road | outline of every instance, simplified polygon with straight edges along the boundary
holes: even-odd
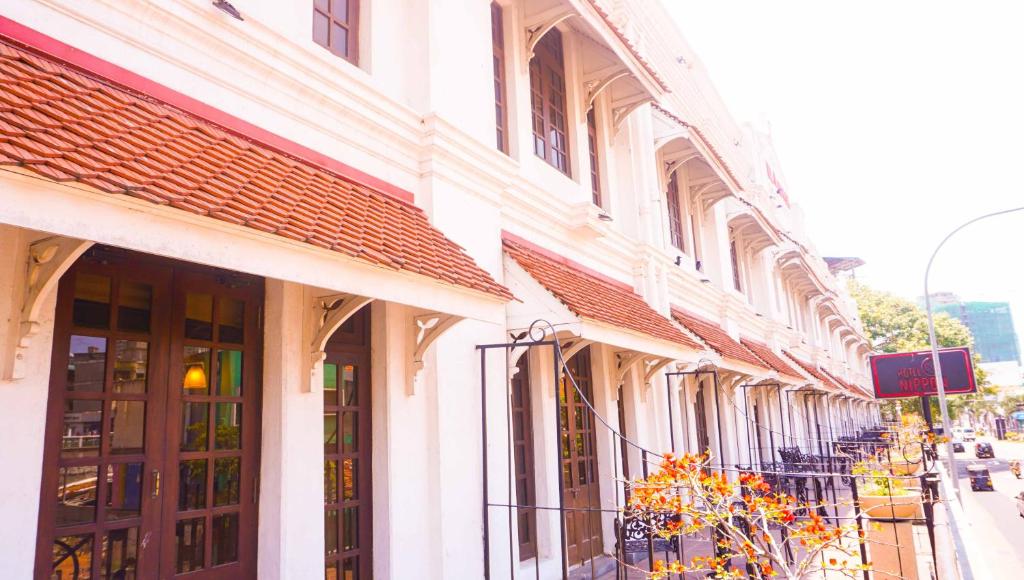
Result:
[[[976,459],[972,442],[965,443],[965,452],[956,454],[964,507],[967,517],[972,523],[979,548],[986,552],[985,559],[994,578],[1021,579],[1024,568],[1024,520],[1018,514],[1015,496],[1024,490],[1024,479],[1017,480],[1009,470],[1008,461],[1013,458],[1024,460],[1024,443],[1000,441],[985,437],[978,440],[992,442],[996,457],[992,459]],[[966,465],[974,463],[984,464],[990,470],[995,491],[971,491],[970,483],[966,476]]]

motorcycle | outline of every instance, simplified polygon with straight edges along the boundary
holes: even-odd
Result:
[[[1021,479],[1021,462],[1018,460],[1012,460],[1009,465],[1010,470],[1017,479]]]

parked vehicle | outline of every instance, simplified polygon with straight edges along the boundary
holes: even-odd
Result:
[[[994,491],[994,489],[989,471],[987,467],[975,464],[967,466],[967,472],[970,482],[972,491],[986,490],[990,491]]]
[[[991,444],[987,442],[979,442],[975,444],[975,454],[977,458],[994,458],[994,451]]]
[[[951,440],[951,444],[953,447],[953,451],[956,453],[961,453],[965,451],[964,441],[957,439]]]

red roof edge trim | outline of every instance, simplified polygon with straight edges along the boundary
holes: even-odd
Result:
[[[549,259],[564,265],[583,272],[591,276],[616,287],[633,293],[637,292],[632,286],[624,282],[611,277],[554,252],[507,231],[502,229],[502,240],[507,240],[518,244]]]
[[[612,21],[611,15],[601,4],[594,0],[588,0],[589,3],[605,23],[646,71],[656,82],[665,93],[671,92],[671,89],[653,65],[645,56],[641,54],[636,44],[627,36],[623,30]]]
[[[56,59],[88,75],[98,82],[118,84],[123,89],[142,94],[146,98],[153,98],[203,120],[217,125],[228,132],[248,140],[254,141],[279,153],[313,164],[347,179],[377,190],[409,204],[414,204],[414,194],[293,141],[271,132],[152,80],[88,53],[3,16],[0,16],[0,35],[25,48],[50,59]]]

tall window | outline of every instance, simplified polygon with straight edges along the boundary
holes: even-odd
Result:
[[[534,455],[532,416],[530,405],[531,398],[529,376],[528,354],[524,354],[517,364],[518,370],[511,382],[512,392],[513,445],[515,461],[516,503],[525,506],[536,506],[533,453]],[[517,508],[519,551],[521,561],[537,556],[536,519],[536,510],[531,508]]]
[[[495,2],[491,2],[492,47],[495,102],[496,126],[496,143],[498,150],[508,154],[508,123],[505,57],[502,8]]]
[[[736,241],[734,239],[730,241],[730,254],[734,287],[737,291],[742,292],[741,278]]]
[[[603,207],[601,194],[598,149],[597,127],[595,110],[592,106],[587,114],[588,141],[590,168],[590,176],[592,189],[593,203],[599,207]]]
[[[530,71],[532,118],[535,154],[566,175],[570,175],[566,111],[566,89],[562,40],[558,30],[552,29],[536,45],[533,58],[530,63]]]
[[[314,0],[313,27],[313,38],[316,43],[326,48],[334,54],[354,63],[357,61],[358,38],[358,24],[359,0]]]
[[[677,172],[673,171],[669,178],[666,196],[667,202],[667,209],[671,242],[674,247],[681,251],[685,251],[680,199],[678,188],[677,176]]]

